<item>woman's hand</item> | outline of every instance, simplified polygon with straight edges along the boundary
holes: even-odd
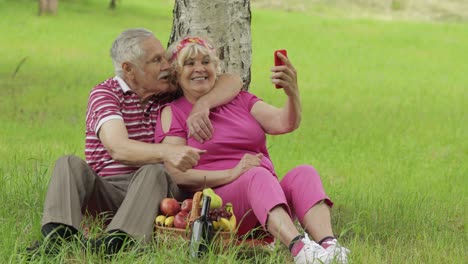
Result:
[[[259,153],[255,155],[249,154],[245,154],[243,157],[236,166],[232,169],[231,170],[232,180],[236,179],[245,172],[254,167],[257,167],[261,165],[261,160],[263,157],[263,153]]]
[[[281,109],[261,101],[256,102],[251,109],[251,113],[262,127],[266,133],[274,135],[289,133],[293,131],[299,127],[301,119],[301,105],[297,80],[297,74],[295,69],[287,57],[280,53],[277,53],[278,58],[282,60],[285,65],[281,65],[272,67],[271,70],[273,73],[271,77],[273,84],[281,86],[287,96],[285,105]]]
[[[297,73],[294,67],[288,58],[282,54],[278,52],[278,57],[286,64],[279,66],[274,66],[271,70],[273,73],[271,77],[273,84],[278,85],[282,87],[287,96],[293,96],[297,95],[298,91],[297,77]]]

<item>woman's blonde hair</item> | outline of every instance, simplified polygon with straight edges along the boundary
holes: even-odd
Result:
[[[221,72],[220,62],[219,58],[216,53],[216,50],[212,44],[207,38],[195,36],[187,36],[177,41],[176,41],[169,46],[166,52],[166,57],[170,64],[172,68],[174,73],[178,76],[183,68],[185,60],[199,54],[205,55],[209,55],[210,59],[214,64],[216,71],[216,75],[219,75]]]

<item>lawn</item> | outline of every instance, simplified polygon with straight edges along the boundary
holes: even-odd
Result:
[[[279,107],[286,97],[268,82],[275,49],[286,48],[298,72],[303,108],[303,120],[300,128],[291,134],[269,137],[268,145],[279,176],[298,164],[312,164],[320,173],[326,190],[336,204],[332,212],[334,230],[344,245],[352,249],[351,260],[355,263],[467,263],[468,129],[468,51],[468,25],[461,23],[390,21],[313,16],[304,12],[286,12],[278,10],[252,9],[252,32],[253,58],[251,92]],[[166,44],[171,30],[173,0],[156,1],[146,0],[118,1],[118,10],[107,10],[108,1],[88,0],[60,0],[59,15],[38,17],[36,0],[0,0],[0,48],[2,56],[0,67],[0,231],[0,263],[16,263],[26,261],[21,253],[27,245],[40,237],[40,219],[51,168],[58,157],[64,154],[73,154],[83,157],[85,112],[88,93],[92,87],[114,73],[109,55],[110,45],[119,32],[128,27],[144,27],[150,29]],[[174,244],[158,243],[142,254],[131,251],[117,257],[116,262],[133,263],[189,263],[189,258],[180,252],[186,250],[187,243],[181,240]],[[206,263],[282,263],[291,260],[283,246],[272,254],[262,252],[247,256],[234,246],[230,252],[208,255]],[[54,258],[41,257],[36,262],[94,263],[102,261],[95,256],[86,255],[73,245]]]

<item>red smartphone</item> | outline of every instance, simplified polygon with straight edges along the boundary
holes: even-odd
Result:
[[[287,51],[284,49],[280,50],[276,50],[274,53],[274,60],[275,66],[285,65],[285,63],[279,58],[277,54],[280,53],[286,57],[287,57]],[[278,90],[278,88],[282,88],[282,87],[276,84],[275,86]]]
[[[287,57],[287,51],[283,49],[281,50],[276,50],[274,53],[274,58],[275,66],[284,65],[284,62],[279,58],[277,54],[280,53],[286,57]]]

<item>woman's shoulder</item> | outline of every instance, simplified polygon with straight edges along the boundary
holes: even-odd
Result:
[[[193,107],[193,105],[184,98],[186,97],[181,97],[179,98],[174,100],[166,104],[165,106],[170,106],[173,112],[175,111],[190,112]]]
[[[250,110],[250,109],[254,103],[255,104],[257,101],[261,101],[262,100],[255,95],[247,91],[241,91],[233,100],[232,102],[236,104],[241,104],[245,106]]]

